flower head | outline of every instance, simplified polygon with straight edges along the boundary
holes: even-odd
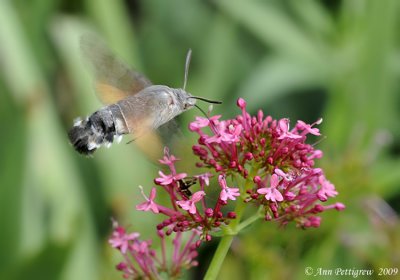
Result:
[[[109,240],[109,242],[113,248],[116,248],[120,250],[123,255],[127,252],[129,245],[130,242],[135,240],[139,237],[139,233],[126,233],[126,229],[122,227],[115,223],[114,224],[114,230],[112,234],[112,236]]]
[[[313,218],[317,214],[313,207],[319,202],[338,195],[333,184],[326,180],[322,170],[314,167],[315,161],[323,156],[322,152],[306,142],[308,133],[319,137],[320,132],[315,126],[321,123],[322,118],[311,124],[298,120],[294,128],[290,129],[289,120],[285,118],[276,121],[270,116],[265,117],[263,112],[259,111],[256,116],[251,116],[246,110],[246,101],[239,97],[237,104],[242,113],[233,119],[219,120],[218,125],[212,124],[205,121],[193,131],[199,134],[199,144],[193,146],[193,151],[200,159],[198,166],[213,168],[217,174],[234,174],[242,176],[244,180],[250,180],[255,181],[253,185],[244,190],[248,195],[245,201],[265,206],[266,217],[273,217],[283,225],[294,220],[300,227],[317,226],[320,220]],[[220,194],[220,200],[236,199],[240,194],[238,189],[227,188],[226,184],[219,180],[222,190]],[[253,178],[248,178],[251,172]],[[332,208],[326,207],[322,211]],[[211,134],[206,132],[211,130]]]
[[[196,251],[196,238],[199,234],[194,230],[187,241],[182,238],[181,233],[177,233],[173,241],[173,246],[171,254],[174,257],[169,265],[167,263],[165,248],[165,244],[166,240],[165,235],[160,233],[158,236],[164,249],[159,257],[156,250],[152,249],[152,240],[139,240],[139,233],[127,233],[123,227],[118,226],[114,231],[110,243],[112,247],[118,249],[124,257],[124,261],[119,263],[116,267],[117,270],[122,272],[124,278],[137,279],[162,279],[161,275],[168,275],[173,276],[179,274],[182,269],[187,269],[198,264],[195,259],[198,255]]]
[[[315,167],[315,161],[323,156],[322,152],[306,142],[308,135],[320,136],[320,131],[315,126],[321,123],[322,118],[311,125],[299,120],[291,130],[287,118],[276,120],[260,111],[253,117],[246,111],[246,101],[240,97],[236,103],[242,113],[232,119],[221,120],[221,116],[197,117],[188,128],[199,136],[197,144],[192,147],[193,152],[198,158],[197,167],[208,168],[208,172],[190,176],[186,173],[177,171],[175,164],[178,159],[165,148],[163,158],[159,161],[168,171],[159,170],[159,176],[154,181],[157,186],[152,188],[148,197],[141,191],[145,201],[136,206],[137,210],[150,212],[165,217],[156,227],[162,250],[161,257],[157,257],[151,241],[139,240],[139,233],[127,233],[124,228],[115,223],[115,229],[109,241],[111,246],[119,250],[124,256],[124,261],[117,264],[117,269],[123,272],[124,278],[143,279],[159,279],[161,273],[175,279],[182,269],[197,265],[195,258],[197,254],[196,249],[202,242],[211,240],[213,235],[223,233],[233,219],[240,219],[241,215],[223,207],[243,199],[248,207],[255,206],[263,212],[266,221],[275,221],[283,226],[294,221],[299,228],[320,227],[321,219],[317,214],[330,209],[342,210],[346,207],[342,203],[324,204],[331,198],[338,194],[333,184],[326,179],[323,170]],[[172,266],[167,265],[165,236],[174,236],[171,256]],[[154,201],[158,190],[169,196],[168,203],[158,204]],[[235,182],[236,187],[229,187],[227,182]],[[218,185],[211,180],[215,175]],[[182,238],[184,234],[189,234],[189,239]]]

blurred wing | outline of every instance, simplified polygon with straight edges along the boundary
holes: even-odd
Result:
[[[162,99],[168,98],[163,94],[159,94],[163,87],[157,86],[154,86],[147,88],[138,94],[122,100],[117,103],[120,109],[123,114],[124,120],[130,133],[134,136],[135,143],[153,162],[157,162],[158,158],[162,158],[164,147],[165,146],[171,147],[177,136],[179,129],[175,120],[171,120],[159,127],[158,126],[161,117],[162,108],[166,102],[166,101]]]
[[[178,122],[174,119],[173,119],[168,122],[164,124],[157,129],[158,134],[161,140],[164,145],[169,147],[171,152],[174,152],[174,146],[182,137],[183,139],[183,134],[179,127]]]
[[[80,43],[83,56],[88,63],[95,76],[95,90],[100,100],[105,104],[112,104],[127,97],[135,94],[147,87],[151,85],[151,82],[142,74],[130,68],[116,57],[114,55],[105,44],[102,40],[91,34],[86,34],[81,37]]]
[[[162,158],[164,153],[164,147],[168,147],[172,153],[176,153],[176,149],[177,149],[176,145],[182,137],[182,134],[175,120],[171,120],[157,129],[155,130],[148,128],[150,126],[142,125],[140,129],[141,137],[138,137],[135,141],[136,146],[145,154],[150,161],[154,163],[158,163],[158,160]]]

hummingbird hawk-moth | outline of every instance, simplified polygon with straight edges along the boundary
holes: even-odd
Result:
[[[104,43],[92,36],[83,36],[80,43],[83,55],[91,67],[95,77],[95,90],[99,98],[106,106],[98,110],[85,119],[76,119],[68,134],[71,143],[77,152],[86,155],[92,155],[101,145],[110,146],[114,140],[120,141],[123,134],[133,134],[135,139],[152,131],[167,123],[183,112],[196,106],[196,99],[219,104],[222,102],[208,100],[197,96],[193,96],[185,90],[191,55],[191,50],[187,53],[185,68],[185,75],[183,88],[173,88],[163,85],[154,85],[142,74],[131,68],[114,56]]]

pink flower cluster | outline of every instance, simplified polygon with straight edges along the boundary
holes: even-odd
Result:
[[[170,207],[156,203],[157,190],[154,186],[147,197],[141,186],[140,188],[145,201],[136,206],[136,210],[147,211],[166,216],[165,220],[157,225],[157,233],[161,240],[162,257],[158,258],[155,250],[150,249],[151,241],[140,241],[138,233],[127,233],[125,229],[115,223],[112,237],[109,241],[112,246],[120,251],[125,260],[117,265],[117,269],[123,272],[123,278],[140,279],[160,279],[160,273],[165,273],[172,278],[179,276],[182,270],[196,265],[197,249],[203,241],[211,241],[210,231],[219,229],[223,225],[228,225],[231,219],[236,217],[233,212],[223,213],[222,208],[231,200],[235,200],[240,194],[238,188],[228,187],[226,180],[224,175],[219,175],[218,180],[220,187],[220,195],[213,207],[207,207],[207,202],[205,201],[206,191],[205,187],[209,185],[212,174],[206,173],[190,178],[191,183],[198,182],[200,190],[192,194],[188,187],[187,174],[176,172],[175,163],[178,159],[168,153],[168,149],[164,150],[164,158],[159,162],[169,167],[166,175],[160,170],[159,177],[154,180],[170,198]],[[171,266],[167,266],[166,255],[166,238],[174,234]],[[190,232],[189,240],[183,238],[184,232]]]
[[[213,175],[210,173],[199,174],[189,178],[186,173],[177,173],[175,163],[178,159],[174,156],[169,154],[168,148],[164,152],[164,158],[159,162],[168,167],[169,171],[166,175],[160,170],[159,177],[154,180],[170,198],[170,207],[155,203],[156,193],[156,188],[152,187],[149,197],[144,194],[145,202],[137,205],[136,209],[143,211],[151,211],[156,214],[162,214],[167,217],[164,221],[157,225],[157,230],[164,230],[167,236],[173,233],[191,231],[196,230],[200,235],[200,239],[208,241],[212,239],[209,232],[214,229],[219,229],[222,224],[227,225],[231,219],[235,218],[235,214],[232,212],[223,213],[222,208],[227,204],[229,200],[236,200],[236,197],[240,196],[239,188],[229,187],[223,174],[219,174],[218,179],[220,189],[220,193],[218,198],[212,207],[208,207],[205,197],[207,192],[206,187],[210,184],[210,179]],[[200,189],[192,194],[189,188],[187,179],[193,183],[198,182]]]
[[[175,165],[177,158],[169,153],[168,149],[164,149],[164,157],[159,162],[167,167],[165,172],[159,170],[159,176],[154,181],[157,186],[152,188],[148,197],[141,188],[145,201],[135,207],[139,211],[148,211],[166,218],[156,226],[162,245],[162,257],[157,259],[155,251],[150,248],[150,241],[140,241],[137,233],[127,234],[122,227],[116,225],[110,244],[121,252],[125,259],[116,268],[124,272],[124,277],[157,279],[160,272],[167,272],[169,276],[179,275],[181,269],[196,265],[196,250],[203,241],[209,241],[216,232],[229,225],[231,220],[241,215],[227,209],[228,202],[239,199],[251,205],[259,206],[266,221],[277,221],[281,226],[293,221],[301,228],[319,227],[321,218],[316,215],[328,209],[342,210],[346,207],[341,202],[323,206],[322,203],[337,195],[334,185],[326,179],[322,169],[314,167],[314,160],[322,157],[322,152],[306,142],[308,134],[319,136],[321,132],[314,126],[323,122],[320,120],[310,125],[299,120],[291,130],[288,119],[273,120],[270,116],[265,117],[260,110],[256,116],[251,116],[246,110],[246,102],[240,98],[237,103],[242,113],[233,119],[221,120],[221,116],[197,117],[188,128],[199,135],[198,143],[192,147],[194,153],[200,160],[196,167],[209,168],[209,172],[192,176],[177,171]],[[165,238],[174,234],[172,265],[168,268],[166,264]],[[169,199],[168,205],[157,203],[156,198],[159,191],[165,193]],[[218,183],[218,188],[212,188],[209,181],[213,176]],[[181,236],[187,231],[190,235],[188,242]],[[228,182],[235,182],[235,186],[229,186]]]
[[[340,203],[327,206],[323,206],[319,203],[337,195],[335,188],[325,177],[321,168],[314,168],[314,160],[322,157],[322,151],[314,149],[312,145],[305,143],[308,133],[319,137],[320,133],[314,126],[321,123],[322,119],[310,125],[302,121],[298,121],[294,128],[290,129],[288,119],[273,120],[270,116],[264,117],[261,109],[256,116],[251,116],[246,110],[246,103],[242,98],[236,103],[243,113],[234,119],[220,120],[221,116],[215,116],[208,118],[197,117],[188,128],[199,135],[198,145],[193,145],[193,151],[201,160],[197,166],[213,168],[216,172],[234,176],[239,175],[247,182],[252,181],[252,184],[245,184],[241,190],[247,194],[245,201],[264,206],[265,220],[277,220],[280,224],[284,225],[293,220],[301,227],[318,227],[321,219],[315,215],[331,208],[339,210],[344,209],[344,205]]]
[[[198,254],[196,250],[197,246],[194,241],[198,233],[193,231],[188,240],[183,239],[181,233],[177,233],[173,241],[172,254],[172,259],[168,265],[166,247],[166,237],[162,231],[158,231],[158,236],[161,241],[161,256],[157,257],[157,251],[151,248],[152,240],[145,241],[139,239],[139,233],[127,233],[125,229],[118,225],[114,220],[114,230],[112,236],[109,241],[112,247],[118,249],[124,257],[125,260],[116,265],[116,269],[122,272],[125,279],[161,279],[162,272],[173,278],[180,278],[182,270],[199,265],[195,259]]]

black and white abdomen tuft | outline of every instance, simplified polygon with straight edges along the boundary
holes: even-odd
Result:
[[[114,108],[110,108],[110,106],[97,111],[84,120],[80,119],[75,120],[74,125],[70,130],[68,134],[70,142],[78,152],[85,155],[89,155],[95,152],[97,148],[103,145],[109,147],[114,140],[120,142],[124,131],[116,125],[117,121],[113,115]]]

